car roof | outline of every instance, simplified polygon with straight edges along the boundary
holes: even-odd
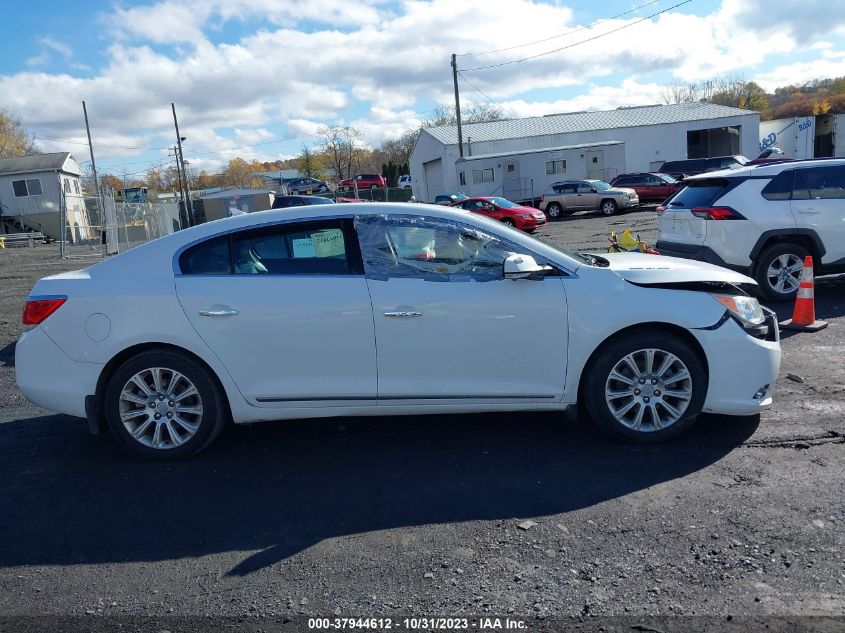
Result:
[[[788,169],[807,168],[825,166],[845,166],[845,158],[824,158],[820,159],[812,159],[751,165],[703,173],[688,177],[684,180],[702,180],[717,177],[724,177],[775,176]]]

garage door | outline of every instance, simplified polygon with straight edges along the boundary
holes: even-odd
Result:
[[[443,183],[443,179],[442,158],[436,160],[427,162],[423,164],[426,184],[427,202],[433,202],[436,195],[444,192]]]

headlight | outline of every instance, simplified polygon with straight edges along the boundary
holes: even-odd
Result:
[[[525,213],[521,213],[520,212],[519,217],[526,219],[532,219],[535,217],[531,214]]]
[[[736,317],[743,323],[749,325],[760,325],[766,320],[761,306],[756,298],[748,296],[738,296],[730,295],[712,294],[711,296],[722,304]]]

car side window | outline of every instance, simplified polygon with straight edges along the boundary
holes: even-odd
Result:
[[[366,276],[377,280],[397,277],[421,279],[431,281],[489,281],[502,279],[502,265],[508,255],[524,250],[500,238],[473,227],[450,220],[415,216],[356,216],[355,227],[359,238]]]
[[[793,199],[845,199],[845,167],[829,166],[809,169],[804,169],[796,171],[795,185]]]
[[[588,183],[578,183],[577,188],[577,192],[580,193],[591,193],[593,189],[592,185]]]
[[[351,221],[338,219],[285,224],[246,230],[213,239],[188,249],[179,258],[181,274],[287,275],[336,275],[359,274],[363,273],[356,241],[351,233]]]
[[[183,275],[212,275],[231,274],[230,244],[228,235],[204,241],[184,251],[179,258],[179,269]]]
[[[788,200],[792,197],[793,189],[793,180],[794,170],[787,170],[782,172],[774,178],[762,189],[761,194],[764,198],[771,201],[784,200]]]

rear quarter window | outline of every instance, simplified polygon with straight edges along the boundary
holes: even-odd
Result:
[[[686,187],[677,194],[670,202],[670,206],[675,207],[691,208],[711,206],[727,191],[731,184],[728,179],[707,179],[705,180],[691,180],[686,182]]]
[[[230,274],[232,270],[231,264],[229,236],[224,236],[203,242],[188,249],[179,257],[179,268],[182,274],[191,275],[203,275]]]
[[[776,176],[762,189],[761,194],[764,198],[771,201],[784,200],[788,200],[792,198],[793,180],[794,171],[788,170]]]

